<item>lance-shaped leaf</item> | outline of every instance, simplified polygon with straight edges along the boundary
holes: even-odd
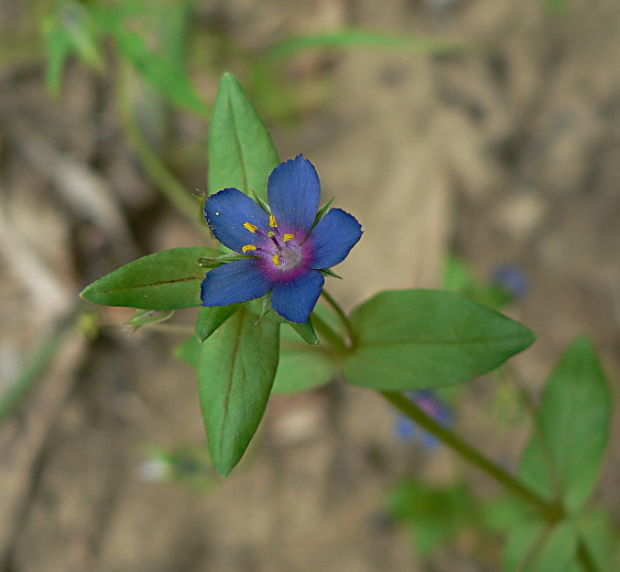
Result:
[[[209,169],[208,186],[210,194],[226,188],[234,187],[250,195],[254,193],[261,199],[267,200],[266,186],[269,174],[279,164],[279,158],[270,136],[254,107],[247,97],[242,87],[232,74],[225,73],[222,77],[213,113],[209,134]]]
[[[211,335],[227,320],[240,308],[240,304],[231,304],[233,305],[210,307],[201,307],[196,324],[196,334],[201,342],[205,340]]]
[[[356,335],[355,346],[344,362],[344,375],[350,383],[382,390],[423,389],[466,381],[495,368],[511,356],[527,348],[534,340],[534,334],[523,325],[495,311],[480,305],[460,295],[451,292],[427,290],[382,291],[352,312],[351,322]]]
[[[243,306],[202,343],[198,370],[200,403],[207,433],[209,450],[216,470],[223,476],[228,475],[242,457],[262,418],[272,387],[278,364],[280,323],[268,318],[258,319]]]
[[[568,349],[551,375],[544,391],[534,434],[526,449],[521,462],[520,473],[524,481],[542,495],[562,501],[569,510],[577,509],[588,499],[596,483],[607,444],[611,411],[611,397],[610,390],[594,349],[586,337],[577,339]]]
[[[338,367],[338,361],[335,355],[329,351],[329,345],[309,345],[301,341],[298,334],[288,327],[281,327],[281,347],[279,364],[273,388],[273,393],[292,393],[311,389],[329,382],[336,374]]]
[[[554,528],[536,520],[527,520],[514,527],[508,537],[504,553],[504,572],[579,572],[581,568],[578,563],[577,556],[578,537],[575,523],[569,520],[561,521]]]
[[[220,252],[206,247],[187,247],[166,250],[140,258],[115,270],[86,287],[80,295],[84,300],[103,305],[130,307],[153,310],[172,310],[197,306],[201,306],[200,285],[205,276],[205,270],[197,261],[202,257],[214,257]]]

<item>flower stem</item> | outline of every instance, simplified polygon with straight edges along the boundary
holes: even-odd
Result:
[[[470,445],[463,441],[454,433],[443,426],[430,416],[413,401],[409,399],[401,392],[380,392],[386,399],[402,413],[415,422],[421,427],[441,440],[467,461],[478,468],[513,493],[537,508],[541,515],[551,524],[558,522],[566,517],[565,509],[561,504],[546,500],[533,491]],[[599,572],[599,568],[587,544],[580,538],[578,544],[577,557],[584,570],[588,572]]]
[[[123,127],[130,142],[137,154],[142,165],[148,176],[160,191],[178,211],[202,231],[207,232],[206,226],[201,222],[198,204],[187,192],[183,185],[161,161],[154,150],[149,144],[141,131],[132,108],[132,99],[129,90],[130,71],[127,65],[122,70],[122,88],[120,92],[119,105],[123,122]]]
[[[402,392],[379,392],[394,406],[402,413],[415,422],[422,428],[436,436],[468,462],[474,465],[515,494],[535,506],[547,515],[552,513],[555,518],[562,515],[557,513],[563,513],[563,509],[550,503],[520,482],[501,467],[483,455],[477,450],[462,440],[453,432],[447,429],[426,413],[413,401],[406,397]]]
[[[343,325],[349,339],[349,349],[353,349],[356,344],[356,337],[355,332],[349,319],[341,307],[335,299],[324,289],[322,292],[322,295],[330,306],[333,308]]]
[[[344,339],[319,316],[315,313],[312,317],[312,321],[318,331],[331,346],[336,353],[344,355],[344,354],[348,353],[349,349]]]

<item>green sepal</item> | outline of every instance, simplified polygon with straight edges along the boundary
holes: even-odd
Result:
[[[198,260],[198,263],[204,268],[215,268],[220,266],[226,263],[241,260],[251,259],[255,259],[256,257],[246,255],[242,254],[233,253],[229,253],[213,257],[203,257]]]
[[[311,319],[309,318],[305,323],[301,323],[291,322],[287,320],[286,323],[291,326],[293,330],[297,333],[302,340],[311,345],[317,345],[319,341],[314,329]]]
[[[339,279],[342,279],[342,277],[334,272],[332,269],[322,269],[318,271],[327,276],[332,277]]]
[[[80,294],[81,298],[90,302],[103,305],[129,307],[152,310],[173,310],[201,305],[200,286],[205,277],[205,269],[197,262],[200,258],[217,256],[218,251],[211,248],[197,246],[191,247],[169,249],[137,259],[117,269],[89,285]]]
[[[211,307],[201,307],[196,324],[196,332],[198,339],[202,342],[210,336],[228,319],[241,307],[240,304],[231,304],[231,305]]]
[[[259,205],[267,214],[271,214],[271,210],[269,204],[259,196],[255,193],[257,192],[251,191],[250,195]]]
[[[174,314],[173,310],[164,311],[160,310],[137,310],[133,317],[130,319],[129,324],[133,329],[135,331],[142,327],[163,322],[171,318]]]

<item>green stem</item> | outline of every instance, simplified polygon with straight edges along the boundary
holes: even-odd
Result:
[[[312,317],[312,322],[321,336],[327,341],[338,354],[344,354],[348,353],[349,349],[344,339],[319,316],[315,313]]]
[[[333,297],[325,290],[323,290],[322,295],[328,303],[334,310],[338,316],[344,327],[350,342],[350,349],[354,348],[356,344],[356,337],[355,332],[350,321],[345,313],[341,307]]]
[[[129,92],[129,77],[130,71],[126,65],[122,77],[124,88],[120,90],[120,106],[124,129],[131,144],[138,155],[140,161],[149,177],[160,191],[182,215],[186,217],[203,231],[208,230],[199,218],[199,210],[197,202],[188,195],[186,189],[158,158],[157,154],[149,144],[138,126],[132,107],[132,99]]]
[[[553,517],[557,518],[559,513],[564,512],[561,508],[551,504],[520,482],[498,465],[493,462],[462,440],[451,431],[447,429],[426,413],[413,401],[406,397],[402,392],[379,392],[394,406],[401,412],[425,430],[437,437],[456,452],[463,458],[474,465],[515,494],[535,506],[548,516],[553,512]]]
[[[29,358],[24,368],[18,377],[0,397],[0,425],[10,416],[27,395],[39,379],[47,370],[55,357],[64,346],[67,336],[76,325],[77,310],[75,308],[60,320],[57,326],[48,334],[44,337],[39,346]]]
[[[440,424],[413,401],[407,398],[402,392],[379,392],[395,407],[402,413],[442,441],[464,459],[482,471],[511,492],[535,507],[544,518],[552,524],[561,520],[566,516],[565,508],[561,504],[547,500],[525,485],[501,467],[489,459],[473,447],[462,440],[454,433]],[[327,291],[323,290],[322,295],[336,313],[343,325],[350,341],[350,346],[346,346],[341,337],[322,320],[317,320],[317,327],[337,351],[350,351],[355,347],[356,341],[355,332],[350,321],[338,303]],[[587,545],[581,539],[578,548],[578,559],[584,570],[588,572],[598,572],[598,568]]]
[[[586,572],[599,572],[599,568],[589,548],[585,542],[581,537],[578,543],[577,552],[577,556],[581,565]]]

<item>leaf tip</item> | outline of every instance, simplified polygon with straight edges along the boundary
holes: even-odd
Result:
[[[96,283],[94,282],[85,287],[79,294],[79,298],[82,300],[92,303],[97,303],[94,298],[93,295],[93,287]]]

